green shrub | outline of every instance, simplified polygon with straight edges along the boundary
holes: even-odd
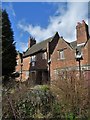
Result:
[[[39,90],[45,92],[46,92],[51,89],[49,87],[48,85],[38,85],[33,88],[34,89]]]
[[[67,113],[69,114],[65,114],[65,119],[68,120],[76,120],[75,115],[72,113]]]
[[[61,113],[61,108],[60,104],[56,101],[54,102],[52,108],[53,106],[52,113],[53,117],[56,118],[61,118],[61,114],[60,111]]]
[[[33,88],[32,89],[30,92],[27,92],[26,96],[27,97],[22,99],[24,100],[20,100],[18,103],[18,108],[20,112],[22,117],[27,116],[27,117],[38,118],[60,118],[60,105],[56,102],[54,97],[51,92],[48,86],[46,85],[39,85],[37,86],[36,86]]]
[[[8,118],[16,117],[18,119],[23,119],[21,120],[25,119],[38,118],[60,118],[60,107],[59,103],[55,100],[55,98],[51,92],[49,88],[49,86],[45,85],[39,85],[37,86],[36,86],[30,90],[30,89],[26,91],[26,89],[23,93],[22,89],[23,90],[22,88],[21,91],[19,91],[15,94],[15,92],[11,92],[7,95],[10,99],[10,100],[12,103],[12,107],[11,107],[9,102],[7,102],[5,106],[5,103],[3,109],[5,110],[6,106],[7,107],[7,111],[5,111],[4,112],[3,117],[5,118],[4,114],[5,115],[6,114],[9,116],[5,116]],[[15,100],[13,96],[14,94],[16,95],[19,95],[16,98]],[[7,101],[7,98],[3,99]],[[11,112],[14,110],[15,113]],[[9,113],[6,113],[7,112]]]

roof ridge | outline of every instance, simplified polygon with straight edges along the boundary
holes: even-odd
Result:
[[[44,42],[49,40],[50,39],[54,37],[50,37],[45,40],[39,42],[35,44],[31,47],[28,49],[28,50],[37,45]]]
[[[77,42],[77,40],[73,40],[75,41],[71,41],[70,43]]]

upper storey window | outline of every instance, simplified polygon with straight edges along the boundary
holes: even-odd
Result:
[[[31,65],[34,66],[35,66],[36,60],[36,55],[32,55],[34,56],[31,56]]]
[[[33,55],[31,58],[31,62],[36,61],[36,55]]]
[[[47,59],[47,55],[45,51],[43,54],[42,52],[42,59]]]
[[[64,50],[60,51],[59,52],[59,59],[61,60],[65,59],[65,57]]]

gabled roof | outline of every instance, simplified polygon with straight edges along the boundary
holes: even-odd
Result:
[[[70,42],[70,46],[74,49],[82,47],[86,47],[85,46],[88,42],[89,40],[90,42],[90,35],[88,39],[85,43],[81,43],[79,46],[77,43],[77,41]]]
[[[75,49],[77,45],[77,41],[72,41],[74,42],[70,42],[70,47],[73,49]]]
[[[75,49],[77,45],[77,41],[67,42],[67,41],[63,39],[66,44],[72,48],[70,49]]]
[[[51,37],[47,39],[32,46],[31,48],[27,49],[28,50],[24,53],[23,57],[26,57],[34,54],[40,51],[45,51],[47,47],[47,43],[52,41],[53,37]]]
[[[23,57],[27,57],[35,54],[42,51],[42,52],[46,50],[47,48],[47,44],[48,42],[52,42],[55,36],[58,35],[58,32],[55,32],[57,33],[53,36],[45,40],[33,45],[32,47],[28,48],[24,54],[23,53]],[[70,46],[72,50],[73,49],[76,50],[76,49],[80,49],[82,46],[77,46],[77,41],[70,42],[70,43],[66,41],[63,39],[66,43],[66,44]],[[85,45],[86,45],[88,41],[87,41]],[[89,39],[90,39],[90,38],[89,37]],[[84,47],[85,46],[83,46],[83,47]]]
[[[47,43],[52,41],[56,36],[60,36],[58,34],[58,32],[56,32],[55,35],[43,41],[33,45],[33,46],[26,50],[26,51],[23,56],[23,57],[27,57],[35,54],[41,51],[43,52],[44,51],[47,49]]]

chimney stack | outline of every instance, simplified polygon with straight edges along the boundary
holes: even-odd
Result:
[[[82,23],[78,22],[76,27],[76,31],[77,43],[78,44],[84,43],[88,40],[89,36],[88,25],[84,22],[86,21],[82,20]]]
[[[35,43],[36,45],[36,40],[34,38],[30,37],[28,41],[28,48],[32,47]]]

